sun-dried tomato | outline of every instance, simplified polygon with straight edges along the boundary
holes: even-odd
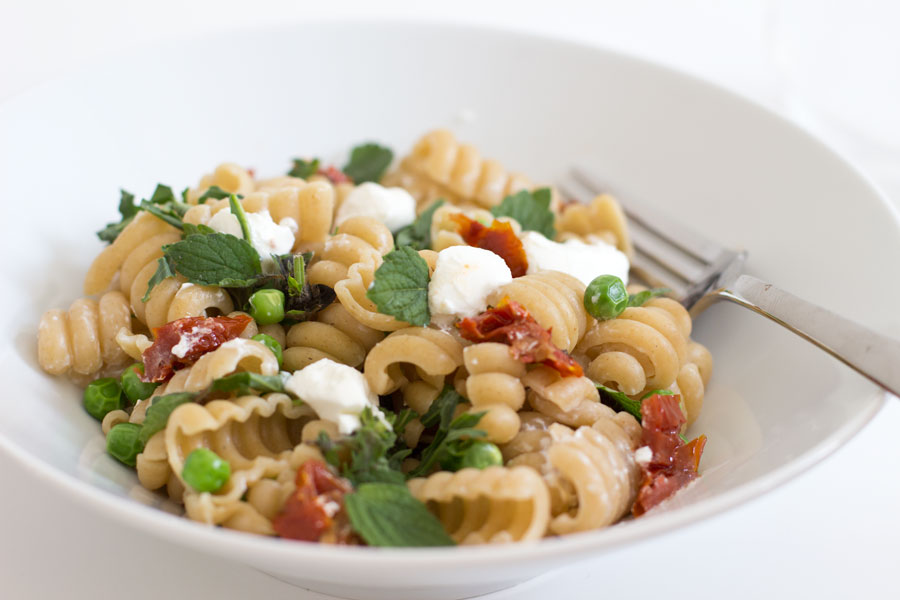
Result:
[[[453,213],[449,216],[458,224],[458,233],[468,245],[491,251],[503,258],[510,269],[513,277],[519,277],[526,274],[528,266],[527,258],[521,241],[517,236],[508,222],[495,220],[489,227],[460,213]]]
[[[332,165],[321,167],[317,170],[317,174],[326,177],[332,184],[348,183],[352,183],[352,179],[343,172]]]
[[[347,544],[355,541],[344,508],[344,496],[352,490],[349,482],[334,475],[321,460],[311,459],[303,463],[296,473],[296,490],[287,500],[281,511],[272,521],[273,528],[280,537],[298,540],[318,542],[326,538],[330,542]]]
[[[153,330],[155,342],[143,352],[144,374],[141,381],[150,382],[162,382],[171,377],[175,370],[193,364],[204,354],[217,348],[226,341],[236,338],[253,319],[247,315],[240,314],[234,317],[188,317],[176,320]],[[178,356],[172,352],[178,346]]]
[[[656,394],[642,401],[641,405],[642,425],[642,445],[650,448],[652,456],[649,462],[641,465],[643,472],[643,480],[636,500],[632,508],[633,515],[639,516],[666,499],[693,480],[697,478],[700,459],[706,442],[706,436],[702,435],[686,444],[679,435],[679,429],[687,421],[680,404],[680,396]]]
[[[525,364],[539,362],[555,369],[563,376],[583,376],[582,367],[570,356],[554,345],[551,340],[551,331],[542,327],[528,312],[523,305],[504,297],[495,308],[490,308],[477,316],[460,320],[457,326],[463,338],[476,343],[492,341],[511,345],[513,357]]]

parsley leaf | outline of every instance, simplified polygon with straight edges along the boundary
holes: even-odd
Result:
[[[422,475],[427,475],[444,454],[453,452],[452,448],[456,445],[467,441],[472,438],[481,437],[486,435],[485,431],[474,428],[485,413],[465,413],[454,419],[453,415],[458,404],[466,400],[451,387],[446,385],[420,420],[425,427],[430,427],[437,424],[437,431],[431,443],[422,451],[420,464],[409,473],[409,477],[416,477]]]
[[[139,436],[140,441],[144,444],[156,433],[163,430],[166,426],[170,415],[177,407],[188,402],[194,401],[198,394],[187,392],[179,392],[156,397],[148,408],[146,414]]]
[[[333,466],[356,487],[361,483],[372,482],[381,482],[395,484],[404,484],[405,476],[399,469],[399,460],[390,458],[388,454],[397,441],[397,435],[374,415],[368,407],[360,414],[361,426],[351,435],[335,442],[323,431],[316,442],[327,462]]]
[[[393,153],[389,148],[381,146],[375,143],[367,143],[352,148],[350,160],[341,170],[357,184],[371,181],[378,183],[393,160]]]
[[[102,241],[112,243],[126,226],[131,222],[140,209],[134,202],[134,195],[124,190],[120,190],[120,201],[118,210],[122,218],[119,223],[109,223],[101,230],[97,232],[98,238]]]
[[[148,286],[147,290],[142,298],[142,302],[145,302],[149,301],[151,290],[167,278],[176,276],[175,269],[172,261],[169,257],[164,255],[157,260],[157,269],[148,282]]]
[[[652,298],[664,295],[672,291],[668,288],[653,288],[655,289],[645,290],[636,294],[629,295],[627,307],[639,307]]]
[[[555,238],[554,215],[550,209],[551,193],[549,188],[541,188],[531,192],[524,190],[504,198],[501,204],[491,209],[491,213],[496,217],[507,216],[516,220],[521,226],[523,230],[531,230],[539,232],[549,239]]]
[[[384,262],[375,272],[375,278],[372,286],[367,292],[367,297],[375,303],[380,313],[389,315],[413,325],[424,326],[430,322],[430,315],[428,303],[428,286],[429,278],[427,262],[410,246],[400,246],[384,256]]]
[[[451,546],[455,544],[436,517],[429,511],[423,503],[413,497],[405,486],[386,483],[366,483],[359,486],[356,491],[345,496],[345,504],[352,528],[371,546],[401,547]]]
[[[213,185],[208,188],[197,200],[197,204],[204,204],[209,199],[222,199],[230,197],[231,193],[217,186]],[[242,196],[238,195],[239,199]]]
[[[239,395],[258,395],[262,393],[284,392],[284,383],[281,375],[263,375],[251,372],[238,372],[213,380],[208,392],[233,392]]]
[[[395,234],[395,246],[409,246],[417,250],[427,249],[431,247],[432,242],[431,237],[431,227],[434,214],[437,209],[446,202],[444,199],[439,199],[432,204],[419,215],[413,223],[402,228]]]
[[[320,165],[320,161],[317,157],[310,161],[299,159],[293,159],[293,165],[292,169],[286,175],[306,179],[318,172]]]
[[[250,243],[229,234],[212,233],[207,235],[190,235],[182,241],[163,246],[164,253],[176,270],[193,283],[204,285],[215,285],[223,287],[245,287],[253,284],[261,273],[260,256]]]

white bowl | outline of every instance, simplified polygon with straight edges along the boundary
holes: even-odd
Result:
[[[158,510],[170,506],[139,486],[133,473],[106,455],[98,424],[82,410],[76,387],[41,373],[36,363],[35,328],[43,310],[78,298],[85,269],[101,246],[92,233],[114,218],[119,186],[147,196],[157,180],[184,187],[224,159],[253,166],[262,174],[285,172],[292,156],[315,154],[329,157],[362,140],[381,140],[403,153],[419,133],[444,124],[504,164],[550,183],[576,161],[592,163],[621,199],[636,198],[703,230],[720,242],[750,250],[749,270],[798,294],[877,329],[893,331],[900,278],[884,278],[884,261],[900,256],[897,219],[885,201],[852,167],[800,130],[745,100],[689,77],[618,54],[526,35],[448,25],[356,23],[315,23],[180,42],[114,60],[30,92],[0,107],[0,196],[8,202],[3,234],[6,292],[0,299],[0,323],[10,337],[0,369],[5,388],[0,407],[0,445],[49,482],[55,491],[84,502],[120,522],[201,551],[244,562],[303,587],[357,598],[452,598],[499,589],[565,563],[688,524],[759,495],[814,464],[855,434],[881,406],[884,394],[834,360],[772,324],[734,306],[715,306],[698,320],[695,337],[710,347],[717,362],[703,414],[692,430],[710,437],[699,482],[657,512],[604,530],[531,544],[457,549],[397,550],[310,545],[209,528]]]

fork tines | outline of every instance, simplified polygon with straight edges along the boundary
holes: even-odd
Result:
[[[619,201],[629,221],[629,231],[635,251],[632,260],[632,270],[637,277],[649,286],[671,288],[673,296],[689,307],[704,293],[738,254],[712,242],[681,224],[668,218],[655,209],[649,209],[628,197],[626,202]],[[572,171],[571,178],[558,187],[564,195],[582,202],[587,202],[608,189],[600,181],[583,168],[577,168]]]

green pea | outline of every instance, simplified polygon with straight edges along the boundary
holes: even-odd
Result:
[[[132,403],[145,399],[151,396],[154,390],[158,387],[159,383],[150,383],[141,381],[141,377],[144,373],[144,367],[142,363],[135,363],[125,369],[121,377],[121,385],[124,393],[128,400]]]
[[[258,334],[250,338],[263,344],[271,350],[277,359],[279,368],[280,369],[283,363],[283,350],[280,343],[272,337],[266,334]]]
[[[229,481],[231,471],[229,463],[221,458],[214,452],[205,448],[198,448],[190,453],[185,461],[182,472],[182,479],[194,489],[201,492],[216,492]]]
[[[122,388],[117,379],[113,378],[102,378],[94,381],[89,384],[84,391],[83,401],[86,411],[92,416],[98,420],[102,420],[109,412],[122,408],[123,404],[122,399]]]
[[[140,439],[141,426],[133,423],[120,423],[111,428],[107,435],[106,442],[107,452],[112,456],[124,464],[133,467],[136,465],[136,458],[143,450],[144,446]]]
[[[256,320],[258,324],[265,325],[277,323],[281,322],[284,318],[284,302],[285,298],[284,293],[279,290],[271,289],[264,289],[256,292],[249,298],[250,308],[249,314]]]
[[[461,458],[461,468],[472,467],[482,469],[492,466],[503,464],[503,458],[500,450],[497,445],[490,442],[482,441],[474,441]]]
[[[588,313],[599,320],[606,320],[615,318],[623,312],[628,304],[629,297],[622,280],[615,276],[609,275],[603,275],[592,280],[585,290],[583,304]]]

